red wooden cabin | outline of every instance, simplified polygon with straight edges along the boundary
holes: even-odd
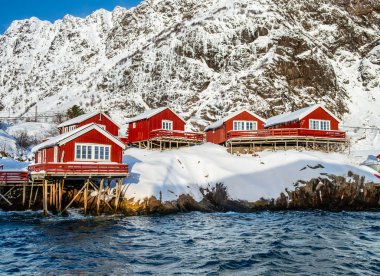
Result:
[[[166,142],[170,143],[172,141],[180,143],[199,143],[203,141],[203,133],[185,132],[185,126],[186,122],[181,117],[168,107],[162,107],[156,109],[148,110],[141,114],[127,121],[128,127],[128,135],[127,139],[128,143],[133,144],[156,140],[162,142]]]
[[[119,132],[120,126],[112,120],[109,116],[104,113],[100,111],[97,111],[86,114],[84,114],[69,120],[58,125],[58,128],[61,134],[71,131],[75,129],[91,123],[95,123],[101,127],[105,129],[114,136],[118,136]]]
[[[241,132],[247,132],[260,130],[264,129],[265,120],[259,116],[249,111],[244,109],[236,112],[211,124],[205,128],[206,136],[206,141],[217,144],[223,144],[228,140],[230,136],[239,136]]]
[[[92,123],[74,129],[52,138],[36,146],[32,150],[35,154],[35,162],[36,164],[29,166],[29,171],[33,174],[46,174],[54,176],[65,175],[84,175],[89,176],[93,175],[126,176],[128,171],[127,165],[122,164],[123,151],[125,147],[124,143],[97,124]]]
[[[283,131],[285,135],[277,134],[280,136],[285,136],[290,130],[294,131],[294,136],[305,136],[322,137],[341,138],[345,138],[345,132],[339,130],[339,126],[340,120],[331,112],[321,105],[314,105],[296,111],[283,114],[269,118],[265,126],[266,129],[275,129],[279,132]]]

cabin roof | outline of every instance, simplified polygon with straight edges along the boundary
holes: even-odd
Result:
[[[104,112],[100,111],[96,111],[88,113],[76,117],[64,122],[57,126],[60,127],[58,128],[68,126],[81,123],[82,122],[95,116],[100,113],[111,121],[120,128],[120,125],[119,125],[115,122],[107,115]]]
[[[243,110],[239,110],[223,118],[222,118],[215,122],[209,125],[205,128],[205,131],[212,130],[219,128],[221,126],[227,121],[238,115],[243,112],[246,112],[264,122],[264,123],[267,121],[256,114],[246,109],[241,109]]]
[[[127,120],[126,123],[131,123],[142,120],[150,118],[158,114],[167,109],[168,109],[178,116],[184,123],[186,123],[184,119],[172,110],[171,108],[167,107],[162,107],[154,109],[149,109],[142,113],[138,115]]]
[[[102,128],[98,125],[94,123],[91,123],[62,134],[51,138],[44,142],[32,148],[31,152],[36,152],[41,149],[48,148],[58,145],[61,145],[66,143],[90,131],[95,129],[96,130],[108,138],[112,141],[120,146],[124,149],[125,149],[125,144],[115,137],[110,133]]]
[[[267,123],[266,121],[265,127],[268,127],[288,122],[295,121],[299,120],[305,117],[309,114],[314,111],[319,107],[323,109],[331,116],[339,122],[341,121],[333,114],[323,106],[319,104],[318,104],[300,109],[293,112],[290,112],[282,114],[268,118]]]

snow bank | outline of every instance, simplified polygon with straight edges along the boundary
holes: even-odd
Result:
[[[190,194],[197,200],[201,200],[202,196],[199,190],[200,187],[214,186],[217,182],[222,182],[227,188],[229,195],[232,199],[255,201],[261,198],[277,198],[286,188],[290,190],[294,188],[293,184],[299,180],[309,180],[316,177],[327,177],[323,174],[332,174],[346,177],[349,181],[348,171],[365,176],[367,181],[380,181],[374,175],[374,170],[364,166],[354,165],[348,157],[342,154],[314,152],[282,151],[275,152],[267,151],[259,153],[256,157],[249,155],[235,156],[228,153],[224,147],[208,143],[203,145],[189,148],[162,152],[137,149],[128,149],[124,158],[124,162],[129,164],[131,176],[126,180],[126,184],[130,184],[126,192],[126,197],[133,197],[137,200],[152,196],[159,198],[162,191],[162,201],[174,200],[181,194]]]

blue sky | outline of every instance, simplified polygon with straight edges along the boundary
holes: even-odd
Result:
[[[115,6],[120,6],[128,8],[135,6],[143,0],[0,0],[0,34],[4,33],[13,20],[17,20],[29,18],[33,16],[37,17],[42,20],[48,20],[52,22],[63,17],[64,15],[69,14],[80,17],[84,17],[90,14],[94,11],[100,8],[103,8],[107,10],[113,10]]]

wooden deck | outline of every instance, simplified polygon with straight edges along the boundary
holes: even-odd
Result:
[[[141,148],[153,149],[153,148],[162,150],[190,146],[202,144],[204,141],[204,133],[189,132],[181,131],[175,131],[165,130],[159,129],[161,130],[155,130],[150,132],[149,139],[141,141],[128,142],[129,144]]]
[[[49,178],[86,178],[84,179],[100,177],[117,178],[123,178],[128,176],[128,164],[115,164],[93,163],[86,164],[82,163],[74,164],[76,163],[48,163],[46,164],[40,164],[30,165],[28,168],[32,179]]]
[[[28,172],[26,171],[15,171],[11,170],[13,171],[0,171],[0,185],[13,185],[18,184],[23,185],[27,183],[28,183],[29,179],[28,178]]]
[[[233,152],[232,148],[235,147],[247,148],[251,151],[261,150],[266,148],[270,148],[274,150],[281,149],[295,148],[296,149],[302,148],[307,149],[314,149],[326,151],[341,151],[347,146],[348,142],[346,138],[346,133],[342,131],[328,131],[304,129],[264,129],[266,130],[248,131],[231,131],[227,133],[227,140],[226,145],[232,153]]]

